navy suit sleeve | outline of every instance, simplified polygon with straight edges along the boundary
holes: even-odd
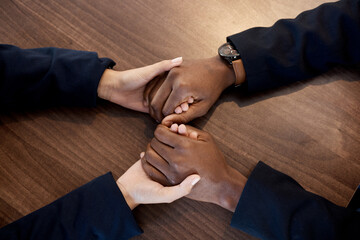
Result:
[[[259,27],[250,29],[226,38],[234,45],[241,55],[246,73],[246,77],[249,91],[264,90],[312,77],[325,72],[338,65],[349,66],[360,63],[360,0],[343,0],[338,2],[324,4],[312,10],[304,12],[294,19],[284,19],[277,21],[271,28]]]
[[[337,239],[359,239],[360,235],[360,213],[346,208],[340,207],[319,196],[304,190],[297,182],[288,176],[273,169],[261,162],[260,161],[251,174],[247,182],[232,219],[232,226],[259,238],[264,239],[274,239],[278,240],[287,239],[324,239],[328,240]]]
[[[37,239],[61,240],[68,239],[84,240],[93,239],[117,239],[128,239],[143,232],[137,225],[132,213],[110,173],[99,177],[50,204],[0,229],[0,239],[8,240]]]
[[[96,104],[98,84],[103,73],[106,68],[116,65],[111,59],[105,58],[99,58],[96,52],[77,51],[68,49],[52,48],[24,49],[9,45],[0,45],[0,109],[12,110],[22,108],[46,107],[55,105],[76,106],[93,106]]]

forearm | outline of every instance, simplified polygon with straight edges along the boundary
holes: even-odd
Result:
[[[55,48],[21,49],[10,45],[0,45],[0,103],[1,109],[8,109],[29,108],[57,105],[76,106],[94,106],[96,103],[98,85],[101,77],[105,69],[115,64],[112,60],[105,58],[98,58],[97,54],[93,52],[79,51],[65,49]]]
[[[360,213],[344,208],[335,205],[323,198],[312,193],[305,191],[298,183],[288,176],[277,171],[260,162],[255,168],[251,174],[243,191],[232,220],[232,226],[262,239],[350,239],[360,235]]]
[[[301,14],[296,19],[285,19],[277,21],[272,27],[266,28],[262,27],[258,28],[253,28],[235,35],[228,37],[228,41],[232,42],[240,54],[245,68],[247,84],[250,91],[261,90],[279,86],[300,80],[310,78],[327,71],[337,65],[352,65],[360,62],[360,0],[347,0],[334,3],[323,4],[319,7]]]
[[[126,239],[139,234],[142,232],[136,223],[129,208],[111,174],[101,176],[50,204],[0,229],[0,239],[63,239],[67,238],[72,239],[92,239],[96,236],[101,236],[105,239]]]

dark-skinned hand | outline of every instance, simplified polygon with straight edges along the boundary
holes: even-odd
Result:
[[[210,108],[219,97],[223,90],[235,82],[235,75],[233,69],[218,56],[210,58],[197,60],[184,60],[180,66],[171,70],[165,78],[165,75],[148,84],[144,92],[144,104],[148,106],[150,115],[158,121],[169,127],[173,123],[186,123],[195,118],[202,116],[207,113]],[[184,103],[191,103],[191,108],[185,107],[181,111],[174,113],[176,109]]]
[[[199,174],[201,179],[191,192],[187,197],[195,200],[214,203],[234,212],[247,179],[242,174],[227,164],[226,160],[210,134],[192,127],[183,125],[173,125],[169,128],[159,124],[154,134],[155,138],[148,144],[145,156],[141,159],[143,168],[150,178],[164,185],[175,185],[179,183],[188,176],[192,174]]]

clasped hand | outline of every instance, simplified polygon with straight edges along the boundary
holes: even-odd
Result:
[[[232,211],[234,211],[246,181],[245,177],[227,164],[223,155],[210,134],[189,126],[173,124],[171,123],[185,123],[197,117],[204,115],[214,103],[224,89],[234,83],[235,79],[234,73],[218,56],[208,59],[187,61],[183,63],[181,58],[163,61],[146,67],[124,71],[105,70],[98,87],[98,96],[127,108],[148,113],[164,125],[159,125],[154,134],[155,136],[147,146],[146,153],[142,153],[139,160],[118,179],[117,183],[126,201],[131,209],[135,208],[138,204],[155,203],[168,203],[185,196],[195,200],[214,203]]]
[[[155,136],[148,145],[145,154],[141,159],[143,168],[150,178],[164,185],[175,185],[180,183],[188,176],[194,174],[198,174],[202,177],[200,181],[187,196],[187,197],[195,200],[214,203],[231,211],[235,210],[237,204],[246,181],[246,178],[233,168],[227,164],[223,155],[211,135],[205,132],[189,126],[173,124],[170,128],[160,124],[155,131]]]
[[[207,113],[210,108],[219,97],[223,90],[235,82],[235,75],[232,67],[225,63],[221,58],[217,56],[212,58],[197,60],[189,60],[185,61],[178,67],[171,69],[169,73],[164,75],[156,80],[149,83],[144,92],[144,99],[145,105],[149,107],[149,112],[152,117],[163,124],[169,127],[173,123],[186,123]],[[192,107],[188,108],[186,103],[190,103]]]

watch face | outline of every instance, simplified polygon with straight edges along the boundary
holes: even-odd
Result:
[[[228,58],[235,59],[240,56],[240,55],[236,49],[231,45],[228,43],[226,43],[221,46],[220,45],[219,51],[219,55],[223,57]]]

